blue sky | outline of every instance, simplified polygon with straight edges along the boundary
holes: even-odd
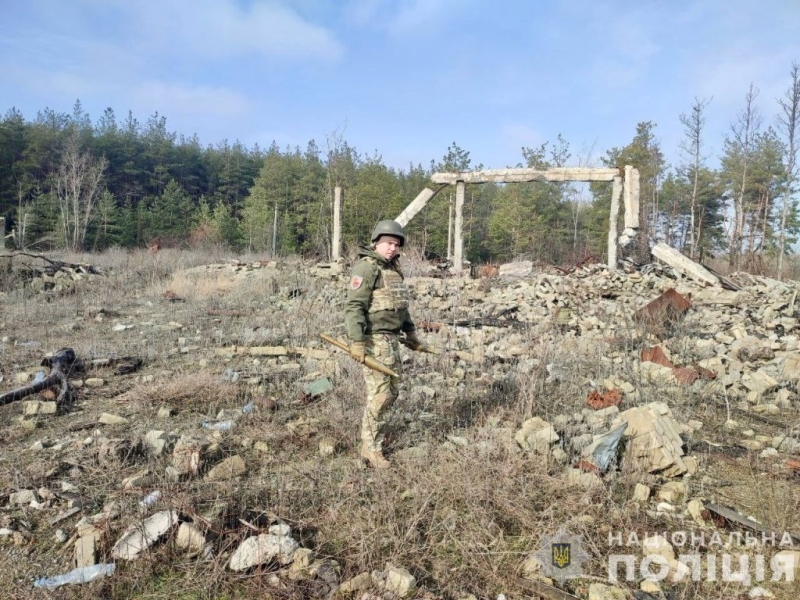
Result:
[[[188,135],[197,134],[203,144],[239,139],[246,144],[304,146],[313,137],[322,148],[337,133],[364,154],[379,153],[388,165],[399,168],[441,158],[454,140],[487,168],[511,167],[522,160],[520,148],[554,140],[560,132],[571,143],[573,162],[597,164],[607,148],[628,144],[639,121],[652,120],[667,158],[676,162],[681,130],[679,114],[689,112],[694,97],[712,97],[707,120],[707,153],[718,153],[751,83],[761,89],[757,104],[767,125],[774,124],[778,98],[787,87],[792,60],[800,61],[800,0],[614,0],[328,0],[261,1],[249,0],[0,0],[0,111],[16,107],[30,120],[44,107],[70,113],[77,97],[95,122],[108,106],[122,119],[130,108],[141,123],[156,111],[167,118],[168,129]]]

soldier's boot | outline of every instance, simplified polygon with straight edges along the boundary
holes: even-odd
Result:
[[[373,468],[380,469],[387,469],[390,465],[389,461],[384,457],[380,450],[369,449],[361,447],[361,455]]]

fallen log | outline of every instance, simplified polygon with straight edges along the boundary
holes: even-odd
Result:
[[[41,365],[51,369],[51,373],[41,381],[10,391],[0,396],[0,406],[9,403],[60,385],[60,390],[55,402],[60,405],[72,400],[74,396],[74,390],[70,385],[68,379],[78,364],[74,350],[70,348],[62,348],[51,357],[43,359]]]
[[[83,270],[87,273],[96,275],[100,274],[97,268],[89,264],[85,264],[73,263],[51,259],[39,254],[35,254],[19,251],[8,254],[2,254],[0,257],[7,258],[11,260],[16,257],[23,256],[36,259],[40,259],[48,263],[52,272],[64,269]]]
[[[114,372],[115,375],[120,375],[132,373],[138,370],[143,364],[143,359],[140,357],[129,356],[125,357],[94,359],[89,362],[94,367],[104,367],[113,366],[117,367]]]

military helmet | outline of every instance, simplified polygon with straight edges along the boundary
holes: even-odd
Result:
[[[387,235],[399,238],[401,247],[404,245],[405,237],[404,238],[403,228],[397,221],[391,220],[385,220],[377,223],[373,231],[371,239],[372,243],[376,242],[381,235]]]

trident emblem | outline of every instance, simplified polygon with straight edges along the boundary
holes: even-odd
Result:
[[[567,567],[571,564],[571,555],[570,551],[571,545],[570,543],[551,543],[552,551],[552,564],[560,569]]]

